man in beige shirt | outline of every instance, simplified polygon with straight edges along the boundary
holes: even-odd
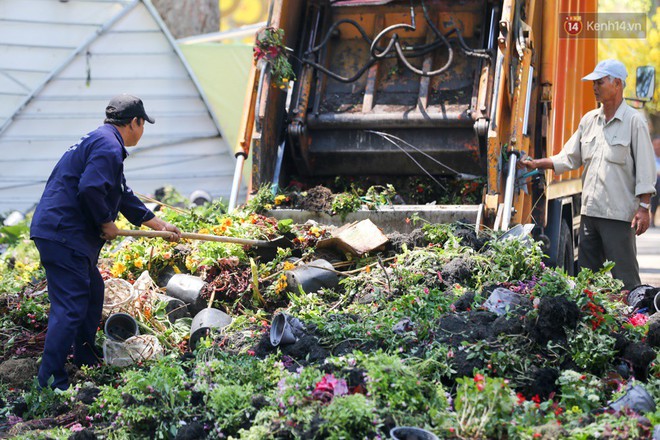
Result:
[[[636,256],[635,235],[642,235],[650,226],[649,201],[655,190],[655,158],[647,123],[641,113],[628,106],[623,99],[623,91],[627,74],[625,66],[617,60],[606,60],[599,63],[592,73],[584,77],[583,81],[592,80],[596,100],[602,104],[599,108],[588,112],[581,120],[578,129],[567,142],[560,153],[549,158],[533,159],[527,158],[521,163],[531,169],[553,169],[557,174],[584,166],[578,265],[595,271],[600,269],[606,260],[614,262],[613,276],[624,282],[624,288],[630,290],[641,284]]]

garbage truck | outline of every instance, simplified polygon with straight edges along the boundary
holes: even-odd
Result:
[[[254,192],[266,184],[285,184],[291,175],[313,178],[343,176],[358,178],[376,175],[394,179],[422,176],[483,180],[483,193],[475,205],[399,205],[366,212],[367,217],[378,216],[393,229],[406,229],[404,218],[415,214],[434,222],[467,219],[478,226],[506,230],[517,224],[534,224],[533,235],[543,240],[550,263],[573,272],[580,219],[581,169],[559,176],[550,171],[534,175],[515,165],[525,154],[537,158],[556,154],[577,128],[582,115],[597,106],[590,84],[580,81],[597,64],[597,40],[575,35],[575,24],[583,15],[596,12],[595,0],[272,0],[267,29],[281,29],[295,79],[288,87],[275,84],[274,69],[257,62],[251,72],[236,152],[237,167],[233,185],[237,189],[245,159],[251,160],[250,189]],[[273,214],[303,220],[319,214],[307,212]],[[236,204],[236,191],[231,191],[230,208]]]

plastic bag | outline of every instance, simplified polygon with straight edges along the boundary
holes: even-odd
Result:
[[[106,364],[119,367],[125,367],[141,361],[157,358],[164,354],[164,350],[156,337],[152,335],[138,335],[130,338],[123,342],[113,341],[107,338],[103,346],[104,360]]]

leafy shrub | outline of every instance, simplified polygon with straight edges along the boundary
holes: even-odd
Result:
[[[603,383],[595,376],[588,374],[584,374],[571,370],[565,370],[560,375],[558,381],[561,391],[561,397],[560,404],[569,411],[580,414],[585,413],[600,407],[604,398],[603,387]]]
[[[211,388],[206,398],[206,412],[209,419],[215,421],[216,427],[220,429],[224,434],[233,433],[248,419],[251,406],[251,398],[253,394],[254,388],[251,384],[239,385],[231,385],[219,384]]]
[[[425,425],[430,422],[429,415],[434,414],[446,407],[447,402],[441,385],[425,380],[418,375],[414,369],[406,365],[401,358],[379,351],[371,354],[357,356],[358,364],[366,370],[366,378],[367,396],[372,398],[377,406],[386,414],[390,414],[402,423]]]
[[[374,437],[377,433],[380,422],[373,402],[361,394],[353,394],[334,398],[329,405],[321,408],[320,417],[329,422],[324,424],[320,432],[323,438],[330,440],[368,438]]]
[[[185,372],[179,363],[172,357],[164,357],[151,366],[149,370],[128,370],[122,374],[123,383],[116,388],[107,385],[101,387],[101,393],[91,407],[90,412],[100,414],[108,421],[112,421],[120,428],[126,428],[140,436],[153,434],[156,438],[164,438],[173,437],[178,429],[180,420],[185,420],[194,416],[191,412],[190,401],[191,392],[187,385]]]
[[[466,377],[457,379],[458,386],[454,403],[456,414],[457,425],[455,429],[460,438],[501,438],[506,429],[507,422],[511,417],[516,399],[515,395],[504,379],[487,377],[476,373],[473,379]]]
[[[474,278],[480,286],[532,279],[541,275],[544,267],[542,263],[543,255],[540,242],[524,239],[510,238],[512,239],[497,240],[489,242],[489,250],[479,256],[477,272]]]
[[[603,373],[610,365],[616,354],[615,346],[616,340],[608,335],[597,332],[585,324],[580,324],[573,335],[570,336],[568,342],[569,352],[577,366],[584,370],[597,374]]]

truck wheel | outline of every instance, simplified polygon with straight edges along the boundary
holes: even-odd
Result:
[[[561,223],[559,238],[559,242],[557,258],[557,265],[565,270],[568,275],[574,276],[575,272],[574,247],[572,233],[566,220],[562,220]]]

